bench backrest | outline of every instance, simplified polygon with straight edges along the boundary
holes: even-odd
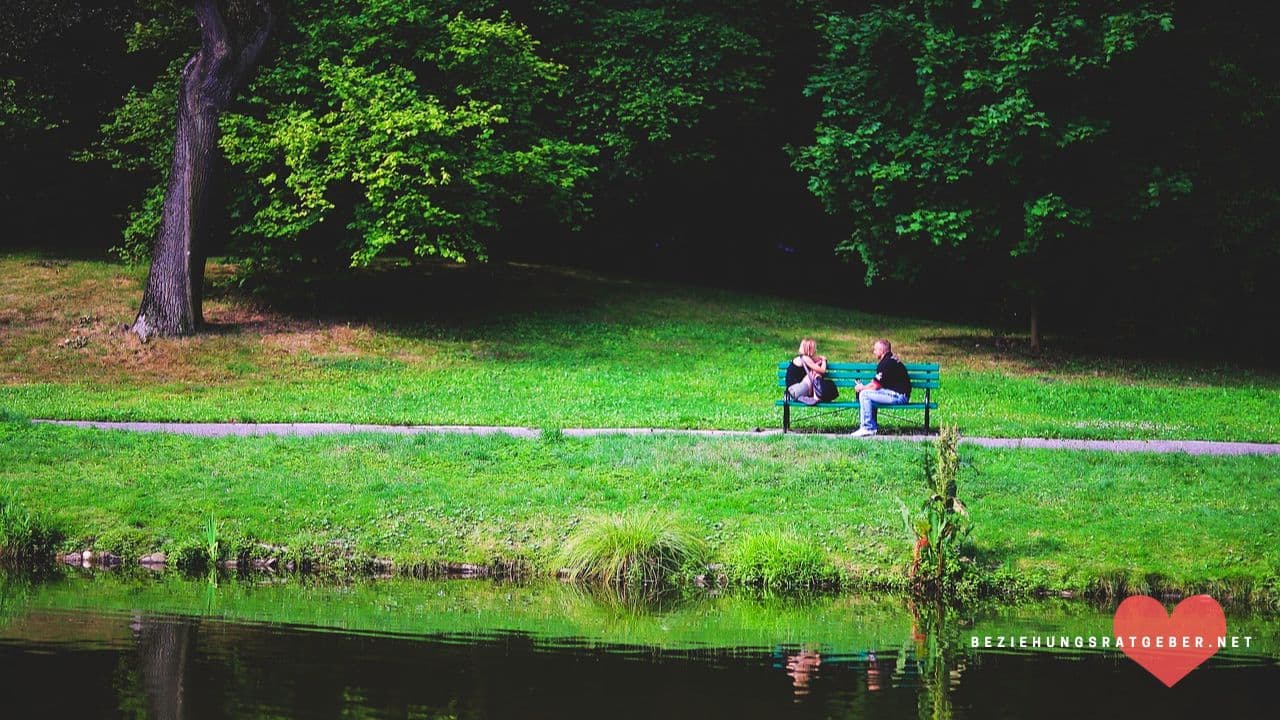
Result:
[[[842,363],[829,361],[826,377],[834,381],[838,388],[852,388],[856,382],[866,383],[873,379],[877,367],[876,363]],[[914,390],[936,389],[940,387],[940,366],[936,363],[904,363]],[[777,385],[781,387],[786,385],[785,377],[790,360],[779,362],[777,372]]]

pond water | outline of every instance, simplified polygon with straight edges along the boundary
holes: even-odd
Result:
[[[537,718],[743,717],[905,718],[1158,717],[1274,717],[1273,689],[1280,686],[1280,618],[1228,615],[1228,634],[1250,638],[1248,647],[1223,650],[1170,689],[1115,649],[974,649],[973,638],[1109,636],[1113,609],[1067,600],[949,611],[886,597],[818,597],[698,596],[644,603],[554,583],[518,585],[478,581],[365,580],[346,585],[322,584],[302,578],[190,579],[171,573],[142,577],[70,572],[45,579],[0,574],[0,689],[5,717],[124,717]]]

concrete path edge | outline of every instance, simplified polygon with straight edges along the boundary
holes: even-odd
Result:
[[[106,430],[171,433],[202,437],[253,436],[308,436],[371,433],[406,435],[445,433],[476,435],[505,435],[521,438],[538,438],[542,433],[541,429],[518,426],[434,425],[391,425],[336,423],[199,423],[85,421],[36,419],[36,423]],[[1192,440],[1089,440],[1073,439],[962,437],[962,443],[994,448],[1020,448],[1143,453],[1185,453],[1191,455],[1235,456],[1248,455],[1280,455],[1280,444],[1266,443]],[[777,429],[753,431],[666,429],[661,428],[568,428],[561,431],[571,437],[674,434],[703,436],[742,437],[781,435]],[[928,441],[932,435],[879,435],[872,440],[891,441]],[[845,435],[821,434],[825,437],[849,437]],[[849,442],[861,442],[866,440],[849,438]],[[792,434],[798,437],[810,436],[814,434]]]

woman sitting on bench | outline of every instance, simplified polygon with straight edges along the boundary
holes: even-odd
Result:
[[[827,372],[827,361],[824,356],[816,355],[816,340],[804,337],[799,346],[798,354],[788,366],[785,380],[788,395],[791,399],[807,405],[813,405],[819,402],[817,380]]]

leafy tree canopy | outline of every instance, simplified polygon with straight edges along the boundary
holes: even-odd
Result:
[[[580,135],[606,152],[608,180],[646,180],[659,165],[714,158],[718,128],[702,127],[710,116],[726,107],[737,115],[757,102],[770,66],[770,52],[761,39],[762,28],[757,25],[768,14],[754,3],[680,2],[633,2],[542,0],[536,18],[557,55],[573,68],[566,111]]]
[[[352,265],[364,265],[381,255],[437,255],[457,260],[484,257],[483,234],[499,227],[505,208],[534,200],[568,218],[580,210],[582,181],[592,170],[593,147],[569,140],[557,121],[543,112],[548,100],[562,89],[564,67],[546,58],[525,27],[482,3],[431,4],[328,0],[291,5],[275,53],[253,82],[239,111],[224,115],[222,146],[230,166],[234,251],[244,257],[249,271],[279,269],[307,260],[343,258]],[[125,254],[141,256],[155,231],[171,137],[179,58],[149,90],[132,92],[104,130],[104,139],[92,154],[154,174],[157,184],[126,230]],[[190,32],[171,22],[166,26],[139,25],[134,42],[168,42],[175,32]]]
[[[1172,17],[1159,2],[1047,2],[907,0],[877,6],[859,15],[831,14],[821,26],[828,51],[805,91],[823,102],[814,142],[795,151],[795,167],[809,176],[809,187],[831,213],[847,219],[852,232],[837,250],[863,260],[868,284],[880,275],[908,278],[941,246],[953,257],[967,254],[1018,260],[1016,275],[1036,284],[1040,269],[1093,223],[1096,209],[1091,189],[1099,174],[1084,149],[1108,134],[1109,123],[1096,89],[1110,66],[1156,32],[1172,30]]]

